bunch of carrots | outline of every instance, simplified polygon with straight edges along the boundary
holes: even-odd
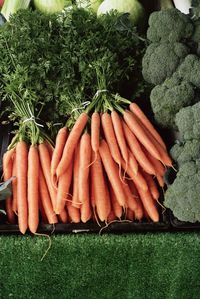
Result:
[[[4,181],[13,176],[13,197],[6,200],[6,208],[9,222],[15,223],[17,216],[20,231],[24,234],[28,228],[32,233],[36,233],[40,220],[45,223],[55,224],[59,221],[64,223],[71,222],[77,223],[81,222],[85,223],[90,220],[108,223],[115,220],[127,219],[131,221],[147,218],[155,222],[159,221],[158,199],[160,195],[158,186],[164,187],[164,174],[167,167],[172,167],[172,162],[168,154],[163,140],[138,105],[122,98],[110,95],[105,105],[99,98],[92,102],[87,109],[77,115],[72,126],[70,120],[67,125],[59,130],[55,142],[55,147],[38,133],[36,138],[29,142],[22,138],[15,138],[15,142],[11,144],[3,159]],[[35,130],[39,130],[32,118],[29,126]],[[129,107],[123,107],[128,103]],[[28,124],[23,122],[23,126]]]

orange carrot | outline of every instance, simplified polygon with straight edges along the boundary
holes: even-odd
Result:
[[[99,145],[100,129],[100,116],[98,112],[94,112],[92,115],[91,120],[91,142],[92,150],[96,153],[97,153],[99,149]]]
[[[138,162],[138,163],[147,173],[151,174],[155,174],[155,170],[152,164],[148,159],[143,151],[141,146],[135,136],[126,124],[125,122],[122,122],[125,136],[127,142],[131,151]]]
[[[159,184],[159,186],[163,188],[165,184],[164,177],[158,174],[159,175],[156,175],[157,180]]]
[[[130,166],[131,165],[126,166],[125,161],[122,160],[122,167],[125,171],[125,168],[128,175],[133,181],[138,186],[145,191],[148,189],[148,186],[145,180],[140,171],[139,170],[135,176],[135,174]]]
[[[130,109],[138,118],[149,131],[154,137],[161,145],[166,151],[166,146],[163,140],[157,131],[147,117],[144,113],[136,103],[131,103],[129,107]]]
[[[106,113],[103,113],[101,117],[101,121],[105,138],[109,148],[111,155],[116,163],[119,165],[119,171],[121,171],[121,156],[118,145],[114,130],[112,120],[110,114]]]
[[[123,213],[123,209],[122,208],[118,202],[116,198],[116,196],[113,189],[111,185],[110,186],[110,195],[112,206],[113,211],[117,218],[121,218]]]
[[[79,183],[78,181],[79,187],[78,185],[79,193],[79,199],[81,203],[84,203],[85,200],[89,200],[89,195],[88,190],[90,189],[86,186],[89,184],[89,178],[90,168],[89,166],[91,162],[92,149],[91,146],[91,138],[89,134],[88,133],[84,133],[81,138],[80,141],[80,158],[79,177]]]
[[[130,150],[128,150],[128,162],[131,169],[136,176],[138,172],[138,165],[137,161],[134,156]],[[126,161],[125,162],[126,164]]]
[[[80,209],[73,206],[71,202],[69,201],[67,201],[66,204],[67,209],[68,213],[68,214],[70,218],[73,223],[79,223],[80,221]],[[69,196],[68,199],[70,200]]]
[[[100,144],[99,150],[102,161],[109,180],[112,186],[117,199],[117,200],[122,207],[125,207],[126,199],[122,185],[122,183],[119,177],[117,164],[115,162],[112,157],[108,146],[105,140],[102,140]]]
[[[64,148],[62,156],[57,168],[56,173],[58,178],[66,171],[70,164],[76,147],[80,137],[86,125],[88,120],[88,115],[84,112],[80,114],[80,115],[76,122],[69,135]]]
[[[135,219],[135,215],[134,211],[130,210],[132,209],[127,209],[126,215],[126,219],[132,221],[136,220]]]
[[[56,170],[60,161],[62,156],[63,150],[64,149],[68,134],[68,131],[66,127],[64,127],[59,130],[57,135],[56,138],[55,147],[52,155],[51,164],[51,176],[52,182],[55,182],[55,178],[54,180],[56,174]]]
[[[28,198],[28,225],[29,229],[32,233],[36,233],[39,223],[39,156],[37,146],[33,145],[31,145],[29,149],[28,156],[28,186],[27,192],[28,194],[27,200]]]
[[[28,227],[28,213],[27,192],[27,180],[28,160],[28,148],[27,144],[23,141],[19,141],[16,146],[16,165],[17,185],[17,197],[18,217],[19,229],[22,234],[26,234],[25,233]]]
[[[40,160],[41,166],[41,168],[43,172],[45,179],[49,192],[51,199],[53,207],[54,208],[55,208],[56,198],[56,191],[54,187],[53,186],[51,179],[50,171],[51,167],[51,162],[50,155],[48,149],[46,145],[46,143],[40,143],[38,147],[39,151]]]
[[[74,157],[73,174],[73,184],[72,201],[72,205],[77,208],[80,208],[79,191],[78,185],[79,183],[79,177],[80,159],[80,143],[79,141],[75,150]]]
[[[53,210],[52,202],[50,197],[48,189],[44,176],[42,169],[40,167],[39,172],[39,189],[40,199],[42,203],[44,210],[45,213],[47,217],[48,221],[50,224],[54,224],[58,222],[57,216]]]
[[[107,218],[107,222],[109,223],[115,220],[116,220],[116,216],[113,210],[111,210]]]
[[[136,186],[137,189],[139,194],[145,210],[146,210],[149,216],[154,222],[158,222],[159,220],[159,214],[157,209],[155,200],[153,199],[149,190],[148,190],[145,192],[141,189]]]
[[[84,224],[85,223],[89,220],[91,219],[92,215],[92,213],[90,204],[89,195],[82,204],[80,208],[81,214],[81,220]],[[86,185],[87,190],[85,192],[89,194],[89,184]]]
[[[110,212],[110,200],[107,193],[107,186],[105,182],[102,164],[100,156],[98,152],[97,151],[95,161],[91,166],[91,183],[93,191],[92,197],[93,196],[94,196],[92,206],[95,205],[96,207],[97,214],[100,220],[102,221],[106,221],[108,216]],[[92,155],[92,161],[95,157],[95,154],[93,150]]]
[[[45,143],[48,149],[51,160],[52,159],[53,151],[54,151],[54,147],[47,141],[45,141]]]
[[[122,123],[121,119],[119,115],[116,111],[113,110],[111,113],[111,117],[114,129],[114,130],[119,147],[121,151],[122,156],[125,162],[128,163],[128,151],[126,142],[123,129]]]
[[[162,163],[151,155],[147,150],[143,148],[143,150],[145,153],[147,157],[152,164],[155,170],[155,175],[158,175],[163,176],[166,170],[166,169]]]
[[[66,204],[66,200],[68,199],[70,187],[72,179],[73,162],[73,158],[71,162],[71,163],[66,171],[59,177],[58,184],[58,188],[57,193],[55,210],[56,214],[61,214],[61,213],[64,209]]]
[[[135,197],[132,193],[126,180],[125,181],[126,184],[123,184],[124,194],[125,192],[126,198],[126,207],[132,210],[133,211],[134,211],[138,208],[137,201]]]
[[[41,199],[39,194],[39,208],[40,218],[40,222],[44,224],[48,224],[48,222],[49,224],[48,219],[45,212]]]
[[[13,198],[12,205],[12,209],[15,214],[17,214],[17,185],[16,170],[16,154],[14,151],[13,160],[12,175],[12,176],[16,178],[14,180],[13,178],[12,185],[12,194],[13,192],[12,196]]]
[[[163,164],[167,166],[172,167],[172,161],[166,150],[162,146],[146,128],[140,121],[138,118],[138,123],[143,129],[148,137],[152,142],[159,152],[160,154],[160,156],[161,158],[157,160],[160,160]],[[156,158],[155,155],[154,158]],[[135,118],[137,118],[136,116]]]
[[[3,167],[4,181],[5,181],[11,178],[12,176],[13,161],[14,149],[13,149],[6,152],[3,157]],[[13,212],[12,205],[12,196],[11,196],[6,199],[6,210],[7,218],[8,222],[14,224],[16,219],[15,218],[15,213]]]
[[[128,181],[129,187],[134,197],[137,202],[137,208],[134,213],[135,213],[135,219],[140,220],[142,220],[143,216],[144,216],[144,212],[143,205],[142,203],[138,192],[133,181]]]
[[[158,199],[160,195],[156,184],[155,181],[154,181],[152,176],[144,172],[143,171],[143,175],[148,185],[150,193],[151,193],[152,197],[156,200],[158,200]]]
[[[157,148],[154,143],[153,144],[151,137],[150,139],[146,132],[143,128],[138,121],[138,120],[130,111],[126,110],[125,109],[124,116],[123,114],[124,119],[131,131],[132,131],[139,141],[151,154],[151,155],[155,157],[156,159],[161,160],[161,157],[159,152]]]

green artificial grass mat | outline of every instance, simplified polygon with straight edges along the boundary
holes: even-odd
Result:
[[[47,237],[33,236],[0,235],[0,298],[29,299],[102,299],[157,299],[173,298],[178,299],[200,299],[200,235],[197,231],[192,233],[153,233],[114,235],[55,235],[51,237],[52,245],[42,262],[41,258],[49,245]]]

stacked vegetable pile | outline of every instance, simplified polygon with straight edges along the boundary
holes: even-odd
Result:
[[[176,163],[178,171],[174,180],[168,187],[165,193],[164,205],[172,210],[175,217],[182,221],[188,221],[192,223],[200,220],[200,202],[199,198],[200,188],[200,166],[199,162],[200,154],[200,79],[199,75],[200,63],[200,54],[199,50],[200,40],[200,8],[198,0],[193,2],[194,7],[190,10],[190,14],[186,15],[174,8],[162,11],[152,13],[149,19],[149,27],[147,32],[147,36],[150,42],[143,59],[143,76],[147,81],[155,86],[152,90],[150,96],[151,104],[155,119],[159,125],[168,128],[178,130],[180,138],[172,148],[170,152],[173,159]]]
[[[113,12],[108,15],[97,16],[90,12],[82,9],[73,8],[60,14],[47,15],[31,10],[22,10],[11,17],[9,22],[0,28],[0,42],[1,58],[0,62],[1,80],[1,93],[4,120],[8,119],[14,123],[15,134],[7,151],[4,156],[4,178],[17,177],[13,181],[13,197],[6,200],[6,206],[9,223],[18,221],[20,230],[24,234],[28,228],[35,234],[41,218],[43,223],[69,222],[86,222],[90,219],[107,222],[117,219],[141,220],[147,218],[157,222],[159,218],[157,204],[159,193],[157,185],[164,186],[165,166],[173,166],[163,141],[139,107],[127,99],[124,90],[131,87],[131,93],[137,95],[146,88],[141,73],[141,62],[145,47],[145,41],[139,34],[126,15]]]
[[[149,20],[149,27],[147,31],[147,37],[150,43],[143,58],[143,75],[145,80],[156,86],[151,90],[150,100],[155,119],[159,125],[163,127],[176,129],[175,118],[176,113],[182,108],[193,104],[199,101],[200,89],[200,79],[198,71],[200,67],[199,47],[200,43],[200,20],[197,14],[197,9],[195,10],[195,15],[191,16],[182,13],[173,7],[172,9],[163,10],[151,13]]]

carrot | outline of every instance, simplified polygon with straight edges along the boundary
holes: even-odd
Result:
[[[126,163],[128,163],[128,156],[129,156],[126,142],[123,129],[122,123],[121,119],[119,115],[116,111],[113,110],[111,113],[111,117],[114,129],[114,130],[118,144],[119,147],[123,158]]]
[[[112,221],[116,220],[116,216],[113,210],[111,210],[107,218],[108,223],[112,222]]]
[[[151,155],[147,150],[143,148],[143,150],[145,153],[147,157],[152,164],[155,170],[155,175],[158,175],[163,176],[166,170],[166,169],[162,163]]]
[[[13,178],[12,185],[12,194],[13,192],[12,196],[13,198],[12,205],[12,209],[16,215],[17,213],[17,185],[16,170],[16,152],[14,152],[13,159],[12,175],[12,176],[16,178],[14,180]]]
[[[141,146],[134,134],[132,132],[124,121],[122,123],[126,140],[128,144],[131,151],[138,162],[138,163],[147,173],[151,174],[155,174],[155,170],[152,164],[148,159],[143,151]]]
[[[153,199],[149,190],[146,191],[146,192],[136,186],[137,189],[139,194],[145,210],[146,210],[149,216],[154,222],[158,222],[159,220],[159,214],[157,209],[155,200]]]
[[[166,151],[166,146],[163,140],[157,131],[147,117],[136,103],[131,103],[129,107],[132,112],[133,113],[134,113],[143,124],[149,131],[154,137],[161,145]]]
[[[145,191],[148,189],[148,186],[145,180],[140,171],[139,170],[135,176],[135,174],[129,164],[127,168],[125,162],[125,161],[122,160],[122,167],[125,171],[125,168],[128,175],[133,181],[138,186]]]
[[[79,181],[79,176],[80,158],[80,143],[79,141],[75,150],[74,156],[73,173],[73,188],[72,195],[73,193],[72,200],[72,205],[77,208],[80,208],[79,191],[78,185]]]
[[[68,168],[59,178],[58,183],[58,187],[56,199],[56,203],[55,210],[56,214],[61,214],[65,207],[66,201],[69,195],[69,192],[72,179],[73,161],[72,159],[71,163]]]
[[[41,199],[39,194],[39,207],[40,221],[44,224],[48,224],[48,222],[49,224],[48,219],[45,212]]]
[[[80,208],[81,214],[81,220],[84,224],[85,223],[92,217],[92,213],[90,204],[89,195],[82,204]],[[85,192],[89,194],[89,184],[87,184],[86,187],[87,190]]]
[[[92,149],[95,153],[95,155],[98,151],[99,149],[99,145],[100,129],[100,116],[98,112],[94,112],[92,115],[91,120],[91,143]]]
[[[113,211],[117,218],[121,218],[122,216],[123,211],[122,208],[118,202],[116,198],[116,196],[113,189],[111,185],[110,186],[109,191],[110,189],[110,195],[112,206]]]
[[[11,178],[12,176],[13,161],[14,149],[13,149],[6,152],[3,157],[3,167],[4,181],[5,181]],[[6,211],[8,222],[14,224],[16,219],[15,218],[15,213],[13,212],[12,205],[12,196],[11,196],[6,199]]]
[[[28,198],[27,196],[28,202],[28,225],[29,229],[32,233],[36,233],[39,223],[39,156],[37,146],[33,145],[31,145],[29,149],[28,156],[28,184],[27,188]]]
[[[130,166],[131,169],[136,176],[138,172],[138,165],[137,161],[131,151],[129,149],[128,154],[128,162]],[[126,161],[125,162],[126,164]]]
[[[135,198],[135,199],[137,202],[137,207],[135,211],[134,210],[135,214],[135,218],[138,220],[141,220],[142,219],[144,215],[143,206],[141,200],[139,196],[139,194],[133,182],[134,181],[128,181],[129,189],[130,187],[131,192]]]
[[[124,182],[127,184],[123,184],[124,194],[125,192],[126,198],[126,207],[131,210],[134,211],[136,210],[138,206],[137,203],[135,196],[132,193],[127,182],[127,181]]]
[[[62,156],[57,168],[56,173],[58,178],[65,172],[70,164],[76,147],[80,137],[86,125],[88,120],[88,116],[85,112],[81,113],[76,122],[69,135],[64,148]]]
[[[148,185],[150,193],[151,193],[152,197],[156,200],[158,200],[158,199],[160,195],[156,184],[151,175],[147,174],[148,173],[143,172],[143,175]]]
[[[51,161],[50,156],[47,145],[43,142],[38,145],[39,154],[41,166],[45,179],[49,192],[53,206],[53,208],[55,208],[56,198],[56,191],[52,184],[50,172],[51,166]]]
[[[56,170],[59,163],[61,159],[64,147],[67,139],[68,133],[68,131],[66,127],[62,127],[58,132],[57,137],[56,135],[55,147],[52,154],[51,165],[51,176],[52,182],[56,182],[54,180],[56,174]]]
[[[73,223],[79,223],[80,221],[80,209],[73,206],[71,202],[67,201],[66,205],[68,213],[68,214],[70,218]],[[68,198],[69,200],[71,199],[69,198]]]
[[[165,184],[165,182],[163,176],[162,176],[158,174],[156,177],[159,184],[159,186],[163,188]]]
[[[126,199],[122,185],[122,183],[119,177],[117,164],[116,164],[111,155],[107,142],[104,140],[102,140],[100,144],[99,150],[102,161],[109,180],[112,186],[117,199],[117,200],[122,207],[125,207]]]
[[[101,221],[106,221],[108,216],[110,212],[110,200],[107,193],[107,184],[106,186],[103,170],[103,168],[100,156],[98,152],[96,154],[96,158],[95,162],[91,165],[91,178],[92,192],[92,196],[94,197],[92,201],[92,206],[96,206],[97,215]],[[92,155],[92,161],[95,156],[95,152],[93,150]]]
[[[41,168],[39,170],[39,189],[40,199],[43,206],[44,210],[45,213],[49,223],[52,224],[54,224],[58,222],[57,216],[53,210],[52,202],[50,197],[48,189],[43,172]]]
[[[23,141],[19,141],[16,146],[16,165],[17,185],[17,197],[18,217],[19,229],[22,234],[26,234],[25,233],[28,227],[28,212],[27,191],[27,180],[28,160],[28,148],[27,144]]]
[[[51,160],[52,159],[53,151],[54,151],[54,147],[47,141],[45,141],[45,143],[48,149]]]
[[[110,114],[106,113],[103,113],[101,117],[101,121],[105,138],[109,148],[111,155],[116,163],[119,165],[119,174],[121,170],[121,156],[118,145],[114,130],[112,120]]]
[[[126,219],[132,221],[136,220],[135,219],[135,215],[134,211],[130,210],[132,209],[127,209],[126,215]]]
[[[156,159],[161,160],[161,157],[159,152],[157,148],[153,142],[151,137],[150,139],[146,132],[143,128],[138,121],[138,120],[130,111],[126,110],[125,109],[124,116],[123,114],[124,119],[131,131],[132,131],[139,141],[151,154],[151,155],[155,157]]]
[[[89,195],[87,186],[89,183],[89,178],[90,168],[89,166],[91,162],[92,149],[91,146],[91,138],[89,134],[88,133],[84,133],[81,138],[80,141],[80,161],[79,176],[79,180],[78,184],[80,185],[78,186],[79,192],[79,199],[81,203],[84,203],[85,200],[89,200]]]
[[[151,140],[154,145],[158,150],[160,154],[160,156],[161,158],[157,160],[160,160],[163,164],[167,166],[172,167],[172,161],[170,157],[167,152],[154,137],[146,128],[140,121],[139,119],[138,122],[145,132],[149,139],[151,139]],[[154,158],[156,158],[155,156]]]

